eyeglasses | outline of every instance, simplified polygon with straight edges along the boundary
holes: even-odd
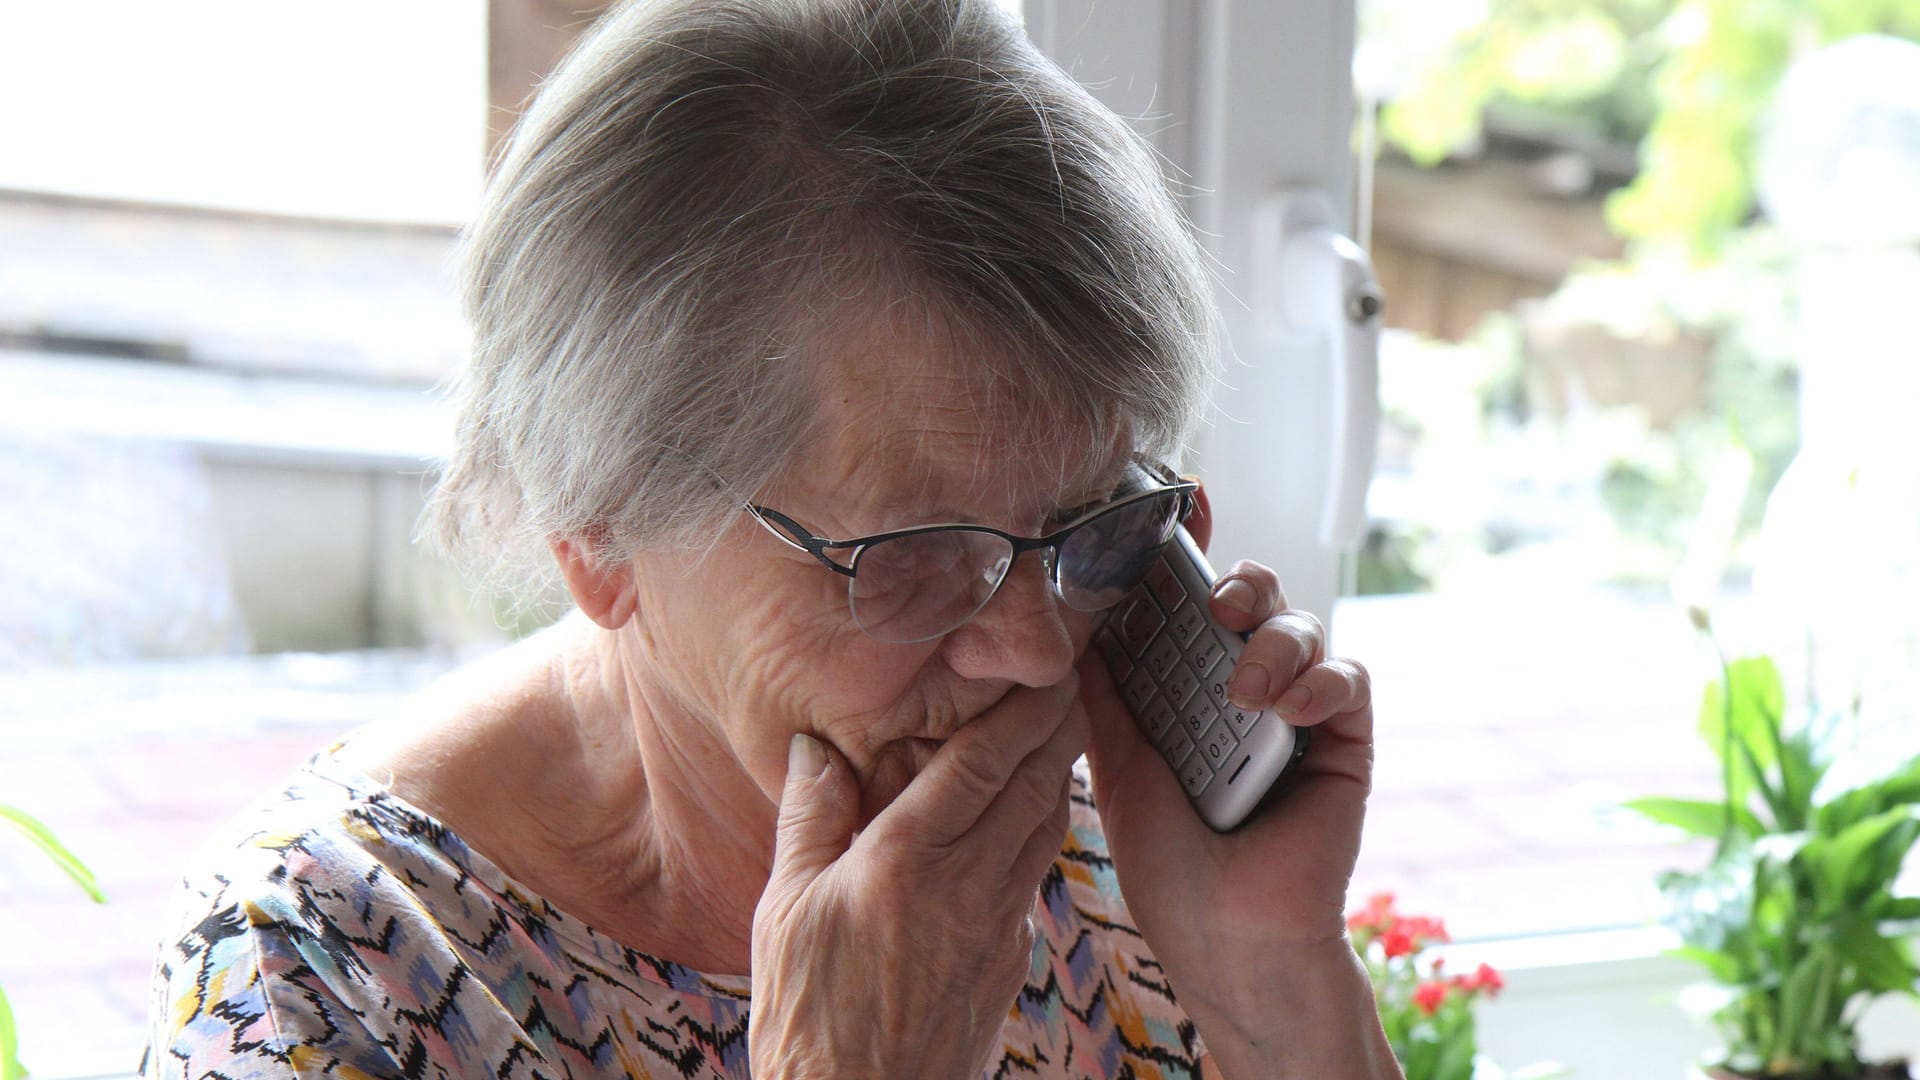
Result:
[[[1073,609],[1091,613],[1113,606],[1144,577],[1160,549],[1192,511],[1196,482],[1173,482],[1127,494],[1083,514],[1045,537],[1022,537],[977,524],[934,524],[844,540],[820,538],[776,510],[752,504],[746,508],[771,534],[849,579],[849,606],[855,623],[870,636],[894,644],[935,639],[967,622],[993,598],[1022,552],[1046,551],[1047,576],[1056,594]],[[827,552],[851,549],[847,564],[835,561]]]

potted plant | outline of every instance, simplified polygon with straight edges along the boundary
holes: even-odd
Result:
[[[1657,797],[1631,801],[1628,807],[1656,821],[1718,842],[1705,868],[1663,874],[1659,884],[1682,944],[1675,953],[1703,966],[1710,980],[1713,1015],[1724,1045],[1707,1069],[1711,1076],[1813,1080],[1910,1077],[1905,1062],[1866,1065],[1859,1060],[1858,1018],[1872,999],[1890,993],[1914,993],[1920,977],[1908,939],[1920,924],[1920,898],[1896,894],[1896,878],[1920,831],[1920,754],[1868,773],[1859,755],[1843,755],[1843,741],[1854,733],[1853,713],[1808,706],[1790,723],[1781,676],[1771,659],[1756,657],[1721,663],[1721,676],[1705,693],[1699,721],[1701,735],[1720,761],[1722,790],[1718,801]]]
[[[46,825],[33,816],[10,804],[0,803],[0,821],[12,826],[43,851],[97,903],[103,903],[107,900],[92,872],[57,839]],[[17,1056],[18,1042],[14,1019],[4,991],[0,989],[0,1080],[21,1080],[28,1075]]]
[[[1496,996],[1505,984],[1497,971],[1484,963],[1467,975],[1446,975],[1443,957],[1429,953],[1430,947],[1450,941],[1442,920],[1397,912],[1391,892],[1372,895],[1364,908],[1347,916],[1349,934],[1370,975],[1383,1028],[1408,1080],[1469,1080],[1498,1072],[1477,1055],[1477,1033],[1473,1008],[1478,998]]]

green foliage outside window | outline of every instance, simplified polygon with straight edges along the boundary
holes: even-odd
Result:
[[[1413,447],[1410,486],[1418,491],[1466,477],[1492,477],[1505,502],[1484,518],[1426,506],[1377,525],[1359,562],[1361,591],[1409,591],[1435,587],[1494,558],[1553,580],[1660,587],[1673,570],[1698,515],[1711,464],[1730,448],[1749,454],[1757,466],[1729,569],[1740,576],[1769,491],[1799,448],[1796,253],[1774,227],[1756,217],[1754,167],[1765,112],[1791,62],[1827,44],[1867,32],[1920,40],[1920,0],[1374,0],[1363,8],[1362,39],[1382,42],[1380,138],[1424,166],[1473,149],[1487,130],[1550,135],[1554,144],[1591,148],[1602,165],[1630,147],[1639,165],[1631,182],[1606,196],[1607,222],[1629,245],[1620,261],[1584,264],[1531,316],[1495,315],[1459,346],[1430,342],[1383,360],[1383,406]],[[1622,343],[1694,341],[1710,359],[1708,381],[1696,410],[1650,427],[1644,410],[1600,404],[1571,417],[1543,410],[1532,392],[1554,369],[1525,339],[1525,321],[1607,329]],[[1612,535],[1565,521],[1596,498]],[[1470,25],[1426,33],[1433,20],[1477,15]]]
[[[1767,103],[1792,59],[1828,43],[1871,31],[1920,40],[1920,0],[1488,0],[1486,20],[1462,32],[1383,109],[1380,129],[1386,141],[1422,164],[1434,163],[1478,138],[1489,110],[1527,126],[1552,128],[1637,145],[1640,171],[1633,182],[1609,198],[1608,220],[1618,234],[1633,239],[1679,239],[1701,254],[1711,253],[1753,213],[1753,147]]]

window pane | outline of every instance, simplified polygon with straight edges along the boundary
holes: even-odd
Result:
[[[1382,356],[1383,441],[1369,507],[1376,521],[1356,573],[1361,596],[1340,606],[1336,645],[1373,667],[1380,709],[1379,772],[1358,888],[1397,891],[1407,909],[1444,916],[1457,936],[1496,935],[1645,922],[1662,913],[1653,882],[1663,868],[1697,868],[1707,856],[1618,808],[1636,795],[1718,797],[1718,764],[1695,730],[1703,686],[1718,673],[1712,643],[1689,623],[1689,607],[1709,612],[1719,647],[1733,655],[1765,649],[1788,671],[1792,701],[1847,713],[1852,738],[1913,753],[1920,446],[1907,419],[1905,296],[1920,292],[1920,255],[1902,230],[1913,201],[1840,216],[1874,224],[1838,236],[1824,214],[1811,232],[1767,203],[1765,103],[1785,84],[1787,61],[1860,32],[1857,21],[1820,14],[1795,28],[1706,24],[1684,38],[1662,33],[1678,4],[1571,3],[1548,13],[1518,0],[1443,5],[1375,0],[1364,14],[1355,75],[1378,110],[1371,248],[1389,302]],[[1795,186],[1911,175],[1920,88],[1886,102],[1821,101],[1806,149],[1781,152]],[[1837,80],[1851,91],[1914,85],[1912,60],[1886,78]],[[1855,206],[1885,182],[1810,200],[1814,206]],[[1687,141],[1662,144],[1660,118],[1686,113]],[[1698,85],[1656,75],[1670,68],[1705,72]]]
[[[408,222],[457,222],[475,202],[485,157],[486,5],[479,0],[295,2],[103,0],[93,3],[0,4],[0,99],[13,104],[0,112],[0,187],[303,215]]]

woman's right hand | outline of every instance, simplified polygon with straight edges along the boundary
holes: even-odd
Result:
[[[1029,969],[1035,937],[1032,913],[1040,881],[1063,843],[1068,818],[1070,769],[1088,745],[1089,724],[1071,676],[1058,686],[1018,689],[948,739],[901,794],[856,835],[862,793],[852,770],[839,752],[804,734],[792,741],[771,874],[753,918],[750,1048],[753,1075],[760,1078],[977,1077],[997,1048],[998,1034]]]

